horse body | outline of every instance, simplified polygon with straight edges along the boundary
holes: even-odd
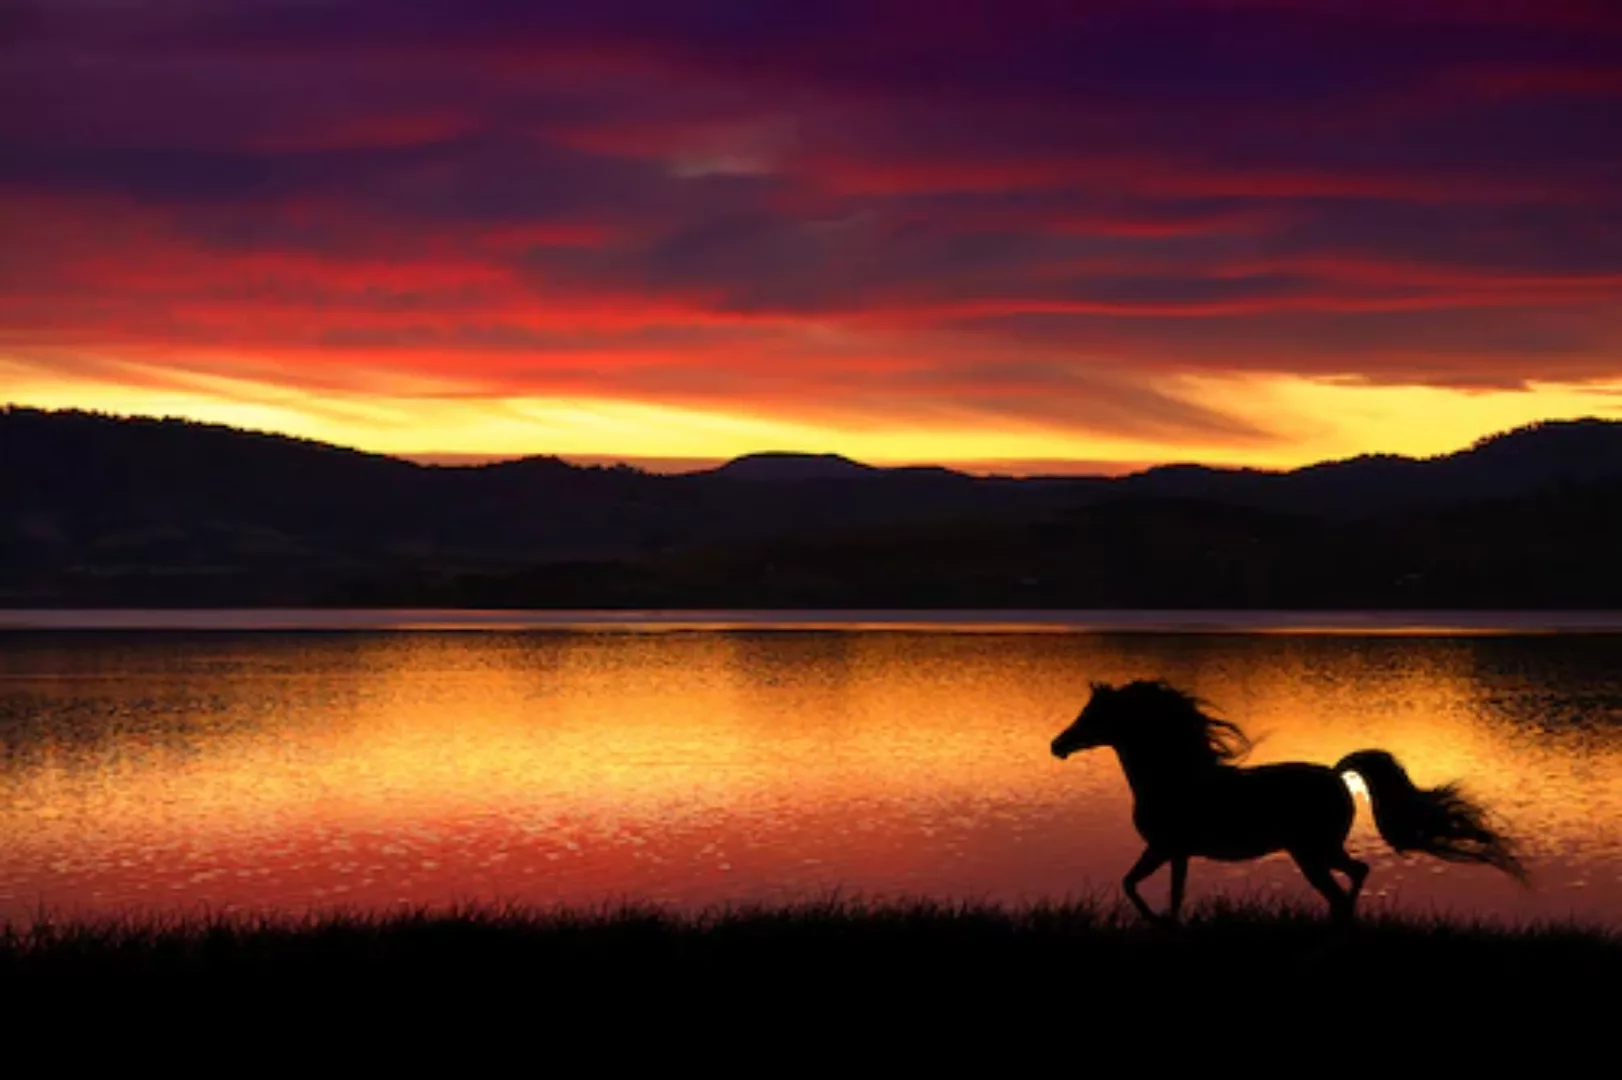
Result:
[[[1391,754],[1377,750],[1357,751],[1332,767],[1308,763],[1286,763],[1244,768],[1234,764],[1251,746],[1239,727],[1205,714],[1197,700],[1160,682],[1138,681],[1119,688],[1099,683],[1076,721],[1053,741],[1052,752],[1061,759],[1076,751],[1107,745],[1115,749],[1134,796],[1133,821],[1148,846],[1122,882],[1128,898],[1146,918],[1156,918],[1135,886],[1168,861],[1172,867],[1170,919],[1177,919],[1191,856],[1239,862],[1279,851],[1288,852],[1337,918],[1350,918],[1369,867],[1346,852],[1344,845],[1355,817],[1355,805],[1344,774],[1357,771],[1368,787],[1379,832],[1397,851],[1420,850],[1448,859],[1486,863],[1525,878],[1508,840],[1485,825],[1485,812],[1448,784],[1436,789],[1417,789]],[[1341,871],[1350,883],[1343,887],[1331,871]]]
[[[1279,851],[1307,851],[1332,844],[1338,847],[1350,832],[1356,809],[1349,790],[1339,775],[1326,766],[1304,763],[1287,763],[1248,768],[1221,766],[1176,786],[1134,785],[1134,825],[1147,842],[1174,855],[1199,856],[1224,861],[1244,861]]]

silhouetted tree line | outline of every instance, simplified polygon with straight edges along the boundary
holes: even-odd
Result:
[[[439,574],[420,572],[348,582],[325,597],[332,603],[490,607],[1279,608],[1622,608],[1622,485],[1606,485],[1516,500],[1345,523],[1200,502],[1126,502],[1078,509],[1021,522],[977,521],[812,538],[787,538],[754,545],[643,560],[554,563],[505,573]]]

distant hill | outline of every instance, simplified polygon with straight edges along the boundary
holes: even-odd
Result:
[[[810,480],[837,480],[867,477],[882,470],[833,454],[816,455],[781,452],[764,452],[741,456],[709,471],[709,475],[730,479],[761,482],[798,482]]]
[[[86,413],[10,408],[0,412],[0,603],[293,603],[307,600],[350,578],[426,568],[438,574],[570,561],[643,558],[666,552],[828,529],[1026,511],[1058,499],[1053,486],[971,477],[939,470],[884,470],[836,459],[765,455],[704,473],[660,477],[623,467],[575,466],[547,456],[476,466],[429,466],[313,442],[177,420],[122,419]]]
[[[1469,448],[1427,460],[1377,454],[1321,463],[1286,472],[1222,469],[1188,465],[1163,466],[1117,480],[1111,490],[1115,497],[1191,498],[1311,514],[1360,517],[1423,506],[1449,505],[1527,495],[1552,488],[1587,484],[1622,475],[1622,422],[1586,419],[1533,424],[1481,440]]]
[[[537,457],[478,466],[428,466],[303,440],[186,422],[12,408],[0,411],[0,603],[13,605],[416,604],[527,606],[1622,606],[1611,553],[1622,549],[1622,424],[1596,420],[1535,424],[1438,458],[1363,457],[1285,472],[1168,466],[1121,478],[982,479],[939,468],[878,469],[836,455],[752,454],[703,473],[663,476]]]

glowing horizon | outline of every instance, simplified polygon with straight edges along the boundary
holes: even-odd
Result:
[[[283,391],[246,397],[180,392],[25,389],[0,404],[55,410],[78,409],[122,416],[184,419],[300,438],[432,464],[473,464],[545,455],[588,464],[628,463],[655,472],[689,472],[757,452],[834,454],[878,466],[939,465],[973,473],[1020,475],[1117,475],[1171,463],[1284,470],[1371,453],[1426,458],[1461,450],[1481,439],[1537,421],[1602,417],[1619,412],[1605,400],[1621,387],[1551,387],[1531,392],[1487,391],[1468,394],[1430,389],[1326,386],[1305,380],[1209,380],[1203,388],[1211,400],[1229,399],[1294,410],[1300,436],[1253,452],[1224,447],[1168,446],[1150,441],[1066,439],[1062,434],[1035,431],[1011,437],[994,432],[933,431],[849,432],[835,428],[616,401],[508,400],[472,403],[450,399],[324,398],[306,410],[302,396]],[[1313,409],[1353,416],[1336,427],[1312,424]]]

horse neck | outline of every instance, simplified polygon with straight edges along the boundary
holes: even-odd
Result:
[[[1219,766],[1207,761],[1190,759],[1169,752],[1163,747],[1132,745],[1125,746],[1117,745],[1115,749],[1124,773],[1135,797],[1153,796],[1157,791],[1186,786],[1190,781],[1202,778]]]

